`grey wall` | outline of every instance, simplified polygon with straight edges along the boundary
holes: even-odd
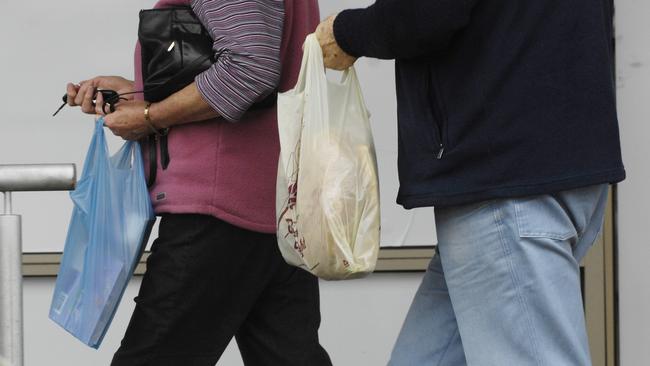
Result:
[[[93,127],[93,117],[81,114],[78,110],[63,110],[55,119],[51,115],[59,107],[67,82],[84,80],[95,75],[122,75],[133,78],[133,49],[137,32],[137,9],[152,5],[152,0],[121,0],[103,1],[71,0],[63,2],[4,0],[0,2],[0,42],[3,46],[0,59],[0,79],[2,86],[0,93],[0,164],[19,163],[49,163],[72,162],[81,168]],[[25,252],[46,252],[62,250],[72,205],[66,192],[19,194],[14,196],[14,211],[23,215]],[[121,142],[114,137],[109,142],[114,152]]]
[[[628,176],[627,180],[619,185],[618,206],[618,239],[620,346],[621,366],[650,365],[650,360],[650,283],[650,216],[647,211],[650,206],[650,183],[650,123],[648,123],[650,112],[650,23],[648,19],[650,15],[650,2],[635,0],[615,0],[616,14],[617,79],[620,123],[622,136],[624,160]]]

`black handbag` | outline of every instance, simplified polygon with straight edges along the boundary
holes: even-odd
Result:
[[[195,14],[189,6],[165,8],[141,10],[138,36],[141,47],[143,86],[144,99],[150,102],[158,102],[180,90],[194,81],[195,76],[207,69],[219,58],[213,54],[213,39]],[[271,107],[275,104],[277,97],[277,92],[273,92],[267,97],[251,106],[251,110]]]
[[[138,37],[141,48],[143,87],[144,100],[151,102],[159,102],[195,81],[194,77],[209,68],[218,59],[213,50],[213,39],[195,14],[189,6],[141,10],[139,15],[140,19],[138,31]],[[161,164],[164,171],[171,161],[167,147],[167,135],[169,131],[165,130],[159,135],[149,135],[149,157],[150,163],[148,186],[152,186],[156,179],[157,167],[156,149],[159,141],[161,153]],[[277,97],[277,90],[261,101],[251,106],[250,110],[269,108],[275,105]]]
[[[194,81],[194,77],[211,66],[216,60],[212,47],[214,42],[207,31],[190,7],[175,7],[168,8],[141,10],[138,34],[142,55],[142,72],[144,88],[144,99],[151,102],[158,102],[180,90]]]

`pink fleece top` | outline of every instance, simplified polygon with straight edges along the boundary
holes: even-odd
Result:
[[[159,162],[156,182],[150,190],[151,198],[156,213],[187,213],[211,215],[242,228],[258,232],[275,233],[275,191],[279,145],[277,126],[277,113],[276,108],[237,114],[237,103],[232,103],[240,94],[230,98],[226,87],[238,83],[243,83],[242,89],[250,88],[250,81],[243,74],[240,80],[226,80],[234,75],[212,70],[197,78],[197,85],[205,100],[225,117],[209,121],[175,126],[170,130],[168,151],[171,159],[167,169],[163,170]],[[284,0],[284,18],[279,56],[280,60],[279,91],[291,90],[297,81],[302,55],[301,47],[306,35],[314,31],[319,21],[318,0]],[[142,90],[141,54],[138,44],[135,55],[135,74],[136,90]],[[190,4],[190,0],[160,0],[155,7]],[[201,19],[201,5],[202,1],[193,0],[192,5]],[[252,37],[245,33],[240,35],[230,33],[229,37]],[[143,143],[143,156],[148,167],[146,147]],[[237,47],[225,51],[237,53]],[[210,96],[210,87],[217,96]],[[209,5],[219,1],[204,1]],[[239,44],[236,39],[231,44]]]

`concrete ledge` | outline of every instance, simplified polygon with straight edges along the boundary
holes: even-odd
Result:
[[[429,263],[434,251],[433,247],[412,247],[408,248],[381,248],[376,272],[403,272],[424,271]],[[23,275],[26,277],[45,277],[56,276],[61,261],[62,253],[23,253]],[[146,261],[150,252],[146,252],[143,256],[135,272],[136,275],[142,275],[146,268]]]

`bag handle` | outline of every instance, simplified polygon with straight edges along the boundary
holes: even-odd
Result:
[[[359,102],[362,107],[367,119],[369,119],[371,115],[370,111],[368,110],[367,105],[363,97],[363,93],[362,91],[360,82],[358,78],[358,75],[354,66],[352,66],[345,70],[341,79],[341,83],[349,85],[350,87],[354,89],[356,95],[358,96]]]
[[[102,117],[96,121],[94,132],[84,161],[83,170],[80,180],[89,176],[92,175],[95,170],[98,169],[98,165],[103,165],[101,160],[106,160],[108,156],[108,149],[105,137],[104,128],[104,118]]]
[[[104,118],[100,117],[96,122],[94,132],[89,145],[83,167],[82,173],[78,180],[76,189],[69,193],[74,205],[79,208],[84,215],[87,215],[89,211],[86,196],[92,186],[97,184],[103,174],[106,174],[109,156],[108,148],[105,137],[104,126]]]
[[[129,170],[135,170],[137,175],[144,179],[143,160],[139,143],[135,141],[126,141],[117,153],[111,158],[106,141],[104,127],[104,117],[102,116],[97,121],[95,127],[95,131],[90,144],[84,165],[84,171],[83,176],[87,176],[93,171],[97,169],[107,169],[103,166],[98,167],[94,164],[101,163],[100,157],[106,161],[110,161],[115,168]]]
[[[322,49],[316,36],[313,32],[306,37],[303,47],[303,57],[297,83],[295,88],[296,92],[301,92],[315,86],[307,84],[314,84],[307,82],[311,79],[308,77],[318,75],[319,82],[325,89],[328,82],[326,76]],[[351,84],[357,91],[361,91],[359,81],[355,67],[353,65],[344,71],[340,83],[343,84]],[[316,72],[316,70],[321,70],[321,72]]]
[[[116,169],[130,170],[132,174],[136,175],[137,179],[143,182],[145,181],[144,170],[144,164],[140,144],[135,141],[126,141],[120,149],[111,159]]]
[[[303,45],[303,56],[297,83],[294,89],[296,92],[300,92],[304,91],[310,87],[308,80],[308,75],[322,74],[324,82],[325,76],[325,71],[322,50],[315,34],[313,33],[307,36]],[[322,70],[318,73],[314,70]]]

